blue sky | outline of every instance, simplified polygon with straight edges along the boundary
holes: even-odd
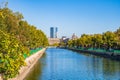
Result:
[[[34,25],[39,29],[41,29],[49,38],[50,28],[51,27],[58,27],[58,35],[59,37],[64,36],[72,37],[70,36],[74,33],[78,36],[79,36],[84,33],[88,34],[101,33],[105,32],[106,31],[114,31],[120,27],[120,0],[7,0],[9,4],[8,3],[8,7],[14,11],[18,11],[24,15],[24,19],[30,23],[30,24]],[[7,1],[5,0],[0,0],[3,1]]]

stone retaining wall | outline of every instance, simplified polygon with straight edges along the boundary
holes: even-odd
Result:
[[[111,59],[120,61],[120,55],[115,55],[114,53],[106,52],[98,52],[94,51],[82,50],[74,49],[70,48],[66,48],[73,51],[75,51],[84,53],[93,54],[94,55],[103,57]]]
[[[41,57],[45,51],[46,49],[44,47],[43,49],[34,54],[27,58],[26,59],[25,61],[27,65],[22,67],[21,68],[19,71],[19,75],[17,75],[17,77],[10,79],[8,80],[24,80],[24,79],[30,71],[32,68]],[[0,76],[0,80],[3,80],[1,76],[1,73]]]

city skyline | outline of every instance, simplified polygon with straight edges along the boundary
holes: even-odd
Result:
[[[50,38],[59,38],[57,37],[58,33],[58,27],[50,27]]]
[[[120,27],[120,15],[119,17],[120,11],[120,0],[37,0],[33,1],[25,0],[17,0],[19,1],[11,0],[7,0],[8,1],[8,7],[14,11],[15,12],[17,11],[23,14],[24,18],[24,20],[28,21],[31,25],[35,25],[38,29],[41,29],[49,38],[49,27],[52,26],[58,26],[59,30],[59,34],[58,37],[61,38],[62,36],[66,36],[71,37],[72,34],[74,33],[78,36],[85,33],[85,34],[89,34],[102,33],[108,31],[114,31]],[[1,0],[0,2],[5,1],[7,1],[5,0]]]

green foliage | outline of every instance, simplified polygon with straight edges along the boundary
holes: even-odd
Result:
[[[18,74],[18,69],[19,71],[20,67],[25,65],[23,54],[23,52],[27,52],[25,51],[24,50],[24,46],[21,45],[17,39],[13,36],[3,32],[3,31],[0,30],[0,48],[1,46],[0,51],[0,73],[2,73],[4,78],[6,79],[7,78],[15,77],[16,74]]]
[[[42,31],[38,29],[34,26],[29,24],[25,21],[22,20],[23,18],[22,14],[18,13],[20,12],[15,12],[15,13],[11,10],[5,6],[4,8],[0,8],[0,74],[3,74],[3,77],[6,79],[14,77],[18,74],[18,69],[19,71],[20,67],[25,65],[24,55],[25,56],[30,56],[30,49],[33,49],[39,47],[46,47],[48,44],[48,40],[46,36]]]
[[[116,40],[117,45],[117,49],[118,47],[120,50],[120,28],[115,31],[116,38],[117,42]]]
[[[8,8],[2,8],[4,9],[0,9],[0,13],[1,11],[2,15],[0,15],[0,21],[1,19],[0,24],[0,30],[4,31],[5,32],[9,33],[15,36],[23,45],[28,47],[29,48],[34,48],[42,46],[44,47],[48,45],[48,41],[46,35],[40,30],[39,30],[34,26],[27,23],[27,22],[22,20],[23,18],[22,14],[18,13],[20,12],[15,12],[15,13],[11,10]]]
[[[100,47],[103,43],[103,36],[100,34],[94,34],[92,38],[92,44],[93,42],[92,47],[95,47],[100,48]]]
[[[68,46],[69,47],[73,47],[73,42],[74,41],[70,40],[67,42]]]
[[[113,45],[117,40],[115,33],[108,31],[104,33],[103,34],[103,43],[106,44],[108,49],[113,46]]]
[[[32,25],[30,25],[25,21],[20,21],[19,24],[19,31],[17,37],[24,45],[31,49],[31,48],[42,47],[40,46],[44,47],[48,45],[48,41],[46,35],[40,30],[36,29],[36,27]]]
[[[76,47],[90,48],[103,48],[107,50],[111,49],[109,48],[120,49],[120,30],[119,28],[116,32],[112,32],[108,31],[102,34],[98,34],[90,35],[84,34],[79,38],[76,40],[71,40],[67,42],[69,43],[67,43],[69,47],[73,47],[78,46]]]

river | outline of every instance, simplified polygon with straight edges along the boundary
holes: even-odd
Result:
[[[94,56],[94,55],[79,53],[64,49],[54,48],[48,48],[45,53],[40,60],[39,60],[31,71],[25,79],[26,80],[120,80],[120,62],[100,57]]]

